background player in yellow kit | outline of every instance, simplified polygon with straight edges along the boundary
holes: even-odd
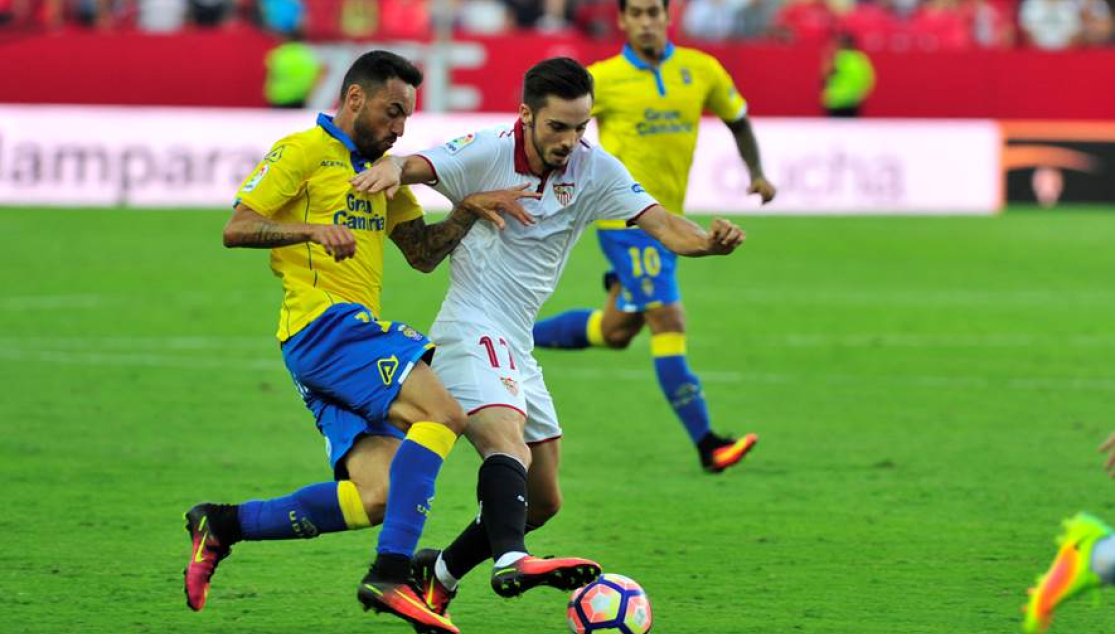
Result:
[[[625,164],[637,182],[667,209],[681,214],[702,112],[708,110],[726,123],[751,174],[750,193],[759,194],[764,204],[774,198],[775,190],[763,174],[757,143],[747,116],[747,105],[725,70],[713,57],[693,49],[677,47],[667,39],[668,0],[620,0],[619,25],[628,38],[622,53],[588,67],[595,80],[596,99],[593,111],[599,127],[601,145]],[[604,310],[572,310],[537,323],[533,331],[536,347],[578,349],[594,346],[624,349],[646,324],[652,333],[651,348],[660,387],[697,448],[703,468],[717,474],[742,459],[758,439],[753,433],[737,440],[713,433],[701,385],[687,364],[684,313],[676,277],[676,256],[640,229],[602,221],[597,237],[613,269],[604,277],[610,295]]]
[[[413,113],[422,73],[402,57],[382,50],[362,55],[345,75],[337,117],[320,114],[314,128],[281,139],[240,187],[234,213],[223,232],[226,247],[271,248],[271,267],[285,289],[277,333],[284,360],[324,439],[335,480],[309,485],[283,497],[234,504],[198,504],[187,512],[187,528],[194,545],[185,573],[187,604],[196,611],[204,606],[214,571],[238,541],[306,538],[383,523],[373,566],[358,586],[357,595],[364,607],[396,614],[426,633],[458,633],[447,617],[432,612],[410,584],[410,559],[430,511],[437,472],[467,422],[464,413],[427,365],[434,347],[427,337],[405,324],[380,319],[384,237],[390,237],[416,269],[431,271],[461,240],[479,217],[498,219],[497,210],[526,215],[515,200],[535,195],[512,189],[463,199],[444,222],[426,226],[414,195],[406,188],[392,198],[353,191],[349,181],[385,153],[403,133],[406,119]]]

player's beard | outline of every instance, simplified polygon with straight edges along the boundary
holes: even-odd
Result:
[[[560,170],[564,167],[566,163],[558,164],[553,164],[548,161],[546,152],[544,147],[540,144],[535,123],[532,121],[530,126],[531,132],[531,141],[536,153],[542,162],[544,171]]]
[[[394,139],[389,137],[382,138],[377,138],[375,132],[358,117],[353,124],[354,135],[353,142],[364,159],[373,162],[382,157],[394,144]]]

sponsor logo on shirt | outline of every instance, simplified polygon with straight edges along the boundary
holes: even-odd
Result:
[[[340,161],[330,160],[324,160],[320,162],[320,167],[336,167],[343,168],[347,167],[346,163]]]
[[[259,170],[243,187],[241,191],[243,193],[248,193],[254,190],[260,183],[269,171],[270,165],[264,164]]]
[[[646,108],[643,113],[644,119],[636,124],[636,131],[641,136],[678,133],[690,133],[695,130],[694,122],[682,120],[682,113],[677,109],[665,110],[660,110],[653,108]]]
[[[266,162],[273,163],[278,162],[281,158],[285,149],[286,145],[279,145],[271,150],[265,157],[264,159]]]
[[[475,140],[475,134],[470,134],[451,140],[444,145],[446,149],[450,154],[455,154]]]
[[[346,208],[336,211],[333,218],[334,224],[347,226],[350,230],[384,231],[386,223],[385,217],[375,212],[370,201],[348,194],[346,202]]]

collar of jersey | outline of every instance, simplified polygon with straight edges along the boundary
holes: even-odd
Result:
[[[648,64],[640,58],[630,44],[625,44],[622,53],[625,59],[635,67],[640,70],[654,70],[662,64],[671,58],[675,51],[675,45],[671,42],[667,42],[666,46],[656,66]]]
[[[334,123],[334,118],[324,113],[319,113],[317,120],[317,124],[321,127],[332,137],[342,143],[349,152],[352,165],[355,172],[360,173],[365,169],[367,162],[362,156],[352,140]]]
[[[660,69],[662,65],[671,58],[674,53],[675,48],[672,42],[668,42],[661,57],[656,65],[652,65],[648,64],[638,57],[633,48],[630,44],[625,44],[623,51],[624,58],[638,70],[651,71],[654,75],[658,92],[661,97],[667,93]]]
[[[535,176],[542,179],[543,185],[548,177],[554,170],[548,171],[540,175],[533,172],[529,162],[525,147],[525,138],[524,125],[521,118],[516,120],[513,131],[514,133],[514,163],[515,171],[520,174]],[[560,173],[564,173],[565,167],[555,170]]]

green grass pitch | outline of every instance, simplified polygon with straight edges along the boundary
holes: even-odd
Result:
[[[627,352],[538,353],[566,429],[563,477],[566,506],[551,524],[528,540],[537,553],[587,555],[645,585],[660,634],[759,633],[935,634],[1017,632],[1024,589],[1051,559],[1058,520],[1084,508],[1115,522],[1115,483],[1104,475],[1096,447],[1115,426],[1115,209],[1015,210],[996,218],[743,218],[749,241],[734,258],[683,261],[680,272],[688,316],[691,361],[704,383],[717,429],[761,434],[761,443],[745,465],[719,477],[705,475],[656,387],[645,334]],[[0,501],[0,630],[12,633],[171,633],[270,634],[411,632],[401,621],[361,613],[353,595],[373,547],[375,532],[329,535],[311,541],[240,544],[220,568],[205,612],[192,614],[184,604],[181,570],[189,552],[180,514],[195,502],[271,497],[329,477],[323,444],[295,393],[272,338],[280,295],[263,252],[221,248],[222,212],[5,209],[0,211],[6,265],[0,297]],[[480,574],[467,579],[452,612],[464,633],[563,633],[566,594],[542,588],[514,602],[498,599]],[[464,442],[446,463],[424,545],[443,545],[473,516],[476,456]],[[409,270],[390,246],[384,317],[427,328],[445,292],[446,268],[428,277]],[[600,303],[603,259],[587,234],[543,314]],[[1115,629],[1114,591],[1099,608],[1083,600],[1060,612],[1052,633],[1109,632]]]

